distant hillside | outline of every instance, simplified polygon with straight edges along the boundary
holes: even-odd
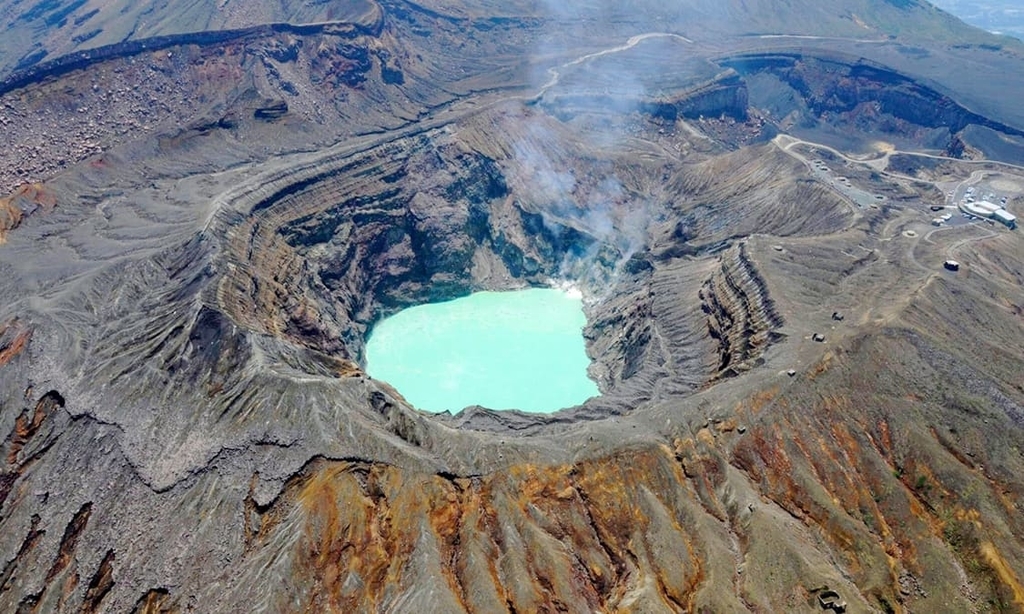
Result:
[[[27,4],[19,0],[0,0],[0,12],[4,17],[0,22],[0,74],[79,50],[157,36],[203,31],[246,28],[269,23],[313,23],[327,21],[364,21],[380,9],[378,5],[368,0],[355,0],[320,2],[303,2],[292,0],[262,0],[242,2],[210,2],[191,0],[169,2],[154,0],[131,2],[124,0],[39,0]]]
[[[968,27],[923,0],[794,0],[782,6],[775,0],[684,0],[677,2],[603,0],[568,4],[534,0],[503,2],[487,0],[454,3],[444,0],[428,0],[415,4],[454,18],[508,16],[574,20],[581,17],[611,34],[634,29],[640,24],[682,32],[694,37],[704,36],[782,34],[876,39],[893,37],[906,42],[942,42],[983,43],[986,35]],[[302,2],[294,0],[258,0],[241,3],[182,1],[172,3],[153,0],[135,2],[92,0],[42,0],[28,5],[20,0],[0,0],[0,70],[0,75],[75,51],[161,35],[248,27],[274,22],[305,23],[328,21],[363,21],[382,9],[369,0]],[[413,4],[398,0],[382,5],[400,7]]]

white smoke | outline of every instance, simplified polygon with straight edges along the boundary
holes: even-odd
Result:
[[[558,277],[567,284],[587,289],[590,294],[611,290],[624,264],[646,245],[651,217],[648,199],[625,188],[619,177],[604,164],[599,168],[587,168],[587,162],[580,163],[572,150],[580,144],[560,142],[559,131],[547,129],[546,122],[554,121],[545,117],[519,117],[517,121],[527,122],[512,133],[524,136],[514,144],[511,172],[512,182],[522,200],[530,204],[528,208],[539,213],[547,229],[553,236],[561,237],[568,227],[590,237],[592,242],[584,253],[569,254],[561,264]],[[577,179],[576,172],[589,174],[585,182]],[[594,176],[603,171],[611,174]]]
[[[622,119],[636,113],[648,95],[640,79],[629,70],[629,62],[616,57],[653,38],[675,36],[670,34],[635,34],[620,41],[612,41],[607,48],[570,53],[568,45],[572,40],[572,24],[587,23],[574,3],[546,3],[553,30],[539,45],[533,64],[544,67],[534,74],[535,105],[525,112],[507,117],[507,133],[514,136],[510,174],[521,196],[540,212],[548,229],[556,235],[570,226],[595,240],[585,254],[566,257],[559,274],[565,285],[586,289],[591,294],[611,292],[626,262],[647,244],[652,210],[648,196],[627,187],[609,164],[588,164],[589,152],[604,152],[598,159],[623,152],[630,137],[622,130],[623,121],[588,122],[586,132],[558,122],[572,116],[575,111],[561,106],[585,101],[589,112],[605,110]]]

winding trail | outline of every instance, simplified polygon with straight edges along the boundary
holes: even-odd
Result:
[[[693,45],[693,41],[683,36],[674,33],[654,32],[637,35],[629,38],[625,44],[600,51],[584,55],[559,66],[548,69],[550,77],[548,81],[542,85],[539,91],[534,98],[538,99],[542,97],[546,91],[558,84],[561,77],[560,71],[583,63],[596,58],[629,50],[646,40],[654,38],[674,38]]]
[[[1024,166],[992,160],[965,160],[931,154],[898,150],[889,150],[874,158],[860,158],[852,157],[827,145],[808,141],[784,134],[780,134],[771,141],[782,151],[801,161],[810,168],[810,162],[804,157],[791,149],[798,144],[827,151],[839,158],[849,163],[867,166],[880,174],[894,179],[927,183],[946,193],[940,182],[905,175],[888,170],[889,158],[895,154],[920,157],[969,165],[984,164],[998,166],[1017,171],[1024,172]],[[976,184],[987,174],[1000,174],[1001,171],[992,169],[974,170],[969,177],[958,183],[954,189],[946,195],[947,206],[955,207],[961,190],[966,186]]]
[[[893,155],[903,155],[920,157],[963,164],[987,164],[1000,166],[1024,172],[1024,166],[996,160],[968,160],[932,154],[893,149],[883,152],[881,156],[873,158],[855,158],[826,145],[804,140],[784,133],[775,137],[772,142],[783,150],[788,152],[793,146],[801,144],[825,150],[851,163],[864,164],[889,175],[893,173],[884,170],[888,163],[889,158]]]

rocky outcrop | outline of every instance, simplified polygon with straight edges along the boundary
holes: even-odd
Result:
[[[65,400],[57,391],[51,391],[39,398],[33,411],[23,410],[16,420],[13,429],[4,442],[2,448],[4,463],[4,470],[0,477],[0,506],[4,503],[10,493],[14,483],[53,442],[54,414],[64,407]]]
[[[4,242],[8,233],[19,226],[24,218],[37,212],[49,212],[56,206],[56,199],[54,194],[48,190],[41,184],[27,184],[20,187],[7,197],[0,198],[0,245]]]
[[[263,104],[255,109],[253,114],[256,119],[267,121],[272,121],[283,117],[288,111],[288,104],[283,100],[278,100],[274,101],[267,101]]]
[[[782,318],[776,311],[764,280],[758,273],[742,243],[725,251],[720,258],[720,266],[704,284],[700,292],[702,309],[707,316],[708,333],[718,344],[719,361],[713,379],[734,376],[756,366],[769,343],[780,338],[778,330],[783,324]]]
[[[740,121],[746,120],[748,115],[748,97],[747,86],[740,75],[730,68],[709,81],[691,86],[684,91],[667,99],[641,105],[641,109],[659,118],[674,121],[681,118],[696,119],[706,116],[711,117],[725,116]]]
[[[17,319],[0,324],[0,367],[11,361],[25,350],[32,336],[32,329],[19,322]]]

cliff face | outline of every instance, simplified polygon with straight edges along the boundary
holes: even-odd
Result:
[[[618,35],[643,20],[627,10],[603,21],[568,13],[546,21],[521,8],[392,3],[346,19],[163,39],[158,50],[123,45],[82,64],[80,55],[39,69],[0,97],[14,146],[0,155],[40,177],[0,203],[0,612],[442,611],[447,612],[818,612],[834,591],[849,611],[1014,611],[1024,606],[1024,401],[1020,286],[1024,255],[1018,235],[981,225],[929,231],[927,210],[951,185],[985,172],[1024,185],[1013,167],[897,154],[930,163],[937,182],[888,167],[888,157],[858,161],[814,144],[749,137],[764,124],[761,87],[784,80],[811,123],[876,103],[918,133],[952,121],[988,122],[910,79],[809,54],[727,71],[722,47],[748,48],[749,38]],[[438,415],[416,411],[389,385],[362,372],[364,338],[377,319],[411,305],[463,293],[574,283],[586,296],[586,343],[601,396],[548,416],[475,407]],[[521,60],[541,40],[573,43],[531,66]],[[879,138],[871,123],[842,122],[858,144]],[[107,135],[73,150],[61,149],[67,135]],[[695,56],[656,72],[667,50]],[[671,8],[717,15],[719,2]],[[822,156],[846,182],[814,169]],[[951,256],[963,263],[959,273],[940,270]],[[105,87],[114,75],[138,87]]]
[[[820,123],[825,126],[877,132],[890,138],[921,139],[925,129],[942,132],[941,149],[949,149],[966,127],[973,125],[986,127],[1010,136],[1021,136],[1020,130],[977,114],[930,86],[887,67],[859,58],[827,53],[814,54],[765,52],[745,54],[722,60],[723,64],[738,70],[747,80],[755,82],[754,105],[763,105],[789,128],[794,121],[809,129]],[[934,133],[926,137],[934,140]]]

